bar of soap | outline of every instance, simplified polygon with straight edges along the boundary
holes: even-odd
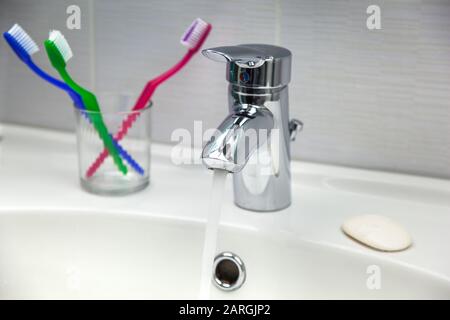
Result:
[[[407,249],[412,244],[412,240],[408,232],[403,227],[392,220],[386,217],[378,215],[359,215],[351,218],[344,222],[342,229],[345,234],[361,243],[366,245],[374,249],[382,251],[399,251]]]

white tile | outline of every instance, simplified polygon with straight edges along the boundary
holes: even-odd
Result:
[[[295,56],[291,89],[291,114],[305,121],[305,129],[293,146],[294,157],[316,161],[450,177],[448,162],[450,155],[450,96],[449,55],[450,35],[449,19],[450,15],[448,2],[423,3],[419,1],[384,1],[380,3],[382,16],[382,30],[370,31],[365,27],[366,7],[373,2],[343,1],[292,1],[282,0],[282,44],[292,50]]]
[[[5,115],[6,107],[5,103],[6,93],[6,73],[5,71],[7,67],[7,63],[6,48],[4,45],[0,45],[0,123],[5,120]],[[2,14],[0,11],[0,22],[2,19]]]
[[[34,61],[40,66],[53,75],[58,77],[56,72],[50,65],[43,46],[43,42],[47,37],[50,29],[60,30],[66,37],[74,53],[74,57],[68,62],[68,69],[74,79],[84,86],[91,87],[90,74],[90,56],[89,38],[90,34],[89,17],[89,0],[66,0],[62,1],[42,0],[31,1],[23,0],[6,0],[0,2],[0,10],[4,16],[0,21],[0,27],[2,31],[6,31],[15,23],[19,23],[36,42],[41,50],[33,56]],[[2,39],[1,49],[6,56],[7,64],[4,74],[8,80],[5,86],[6,93],[5,106],[5,117],[7,121],[17,123],[62,129],[68,129],[74,127],[74,119],[72,110],[71,101],[65,93],[53,87],[36,76],[18,59]],[[72,4],[80,6],[82,23],[81,30],[68,30],[66,26],[66,7]]]
[[[70,61],[70,70],[78,81],[88,87],[95,85],[98,93],[109,91],[138,93],[149,79],[164,71],[180,59],[186,49],[179,44],[179,38],[195,17],[200,17],[212,23],[213,30],[205,46],[233,45],[246,42],[277,43],[290,49],[294,55],[290,96],[291,116],[305,121],[305,128],[293,146],[293,157],[323,162],[450,177],[450,89],[450,2],[446,0],[414,1],[396,0],[375,2],[381,6],[382,30],[369,32],[366,27],[366,8],[374,1],[292,0],[211,1],[207,0],[170,1],[138,0],[127,1],[113,0],[1,0],[0,5],[0,29],[5,30],[18,21],[40,43],[45,39],[49,28],[60,28],[67,37],[76,56]],[[192,132],[195,120],[202,120],[205,128],[216,127],[227,113],[227,84],[225,80],[225,66],[197,55],[186,68],[158,89],[154,97],[153,122],[153,135],[156,141],[169,142],[174,128],[186,128]],[[67,97],[31,74],[1,40],[0,49],[0,117],[12,122],[57,128],[71,128],[74,122]],[[66,7],[70,4],[79,4],[82,10],[82,31],[68,31],[65,27]],[[51,71],[45,53],[41,52],[35,61]],[[93,69],[96,81],[90,84]]]
[[[7,86],[6,70],[8,62],[6,51],[8,49],[6,44],[4,43],[3,36],[0,42],[0,123],[4,121],[6,116],[6,107],[5,103],[6,95],[6,84]],[[3,32],[5,28],[3,25],[3,21],[5,20],[5,10],[1,10],[1,3],[0,5],[0,30]]]
[[[275,36],[274,2],[269,0],[257,1],[222,1],[194,0],[174,2],[168,1],[95,1],[95,10],[97,73],[97,86],[99,90],[112,91],[124,90],[136,93],[140,91],[147,81],[174,65],[187,51],[179,42],[180,37],[195,18],[199,17],[213,24],[213,29],[204,47],[231,45],[247,42],[262,42],[273,43]],[[154,96],[153,123],[153,136],[156,141],[168,142],[173,130],[177,128],[193,129],[193,120],[203,120],[205,127],[216,127],[227,113],[227,84],[225,80],[225,65],[215,63],[198,54],[183,70],[158,89]]]

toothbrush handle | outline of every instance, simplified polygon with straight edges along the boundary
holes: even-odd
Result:
[[[64,91],[69,95],[73,102],[76,107],[81,110],[86,118],[89,122],[93,123],[86,112],[83,112],[86,109],[83,103],[81,96],[76,92],[67,84],[55,78],[43,70],[37,65],[34,62],[31,58],[27,58],[24,62],[33,72],[44,80],[56,87]],[[112,139],[111,135],[108,133],[109,137],[112,141],[119,153],[139,174],[143,175],[144,171],[142,167],[128,154],[126,150],[121,147],[116,141]]]
[[[126,119],[122,123],[121,128],[116,134],[113,138],[117,142],[123,139],[133,124],[137,119],[140,115],[140,111],[144,108],[150,99],[158,84],[156,84],[152,81],[149,81],[140,96],[132,110],[134,112],[128,115]],[[104,149],[88,169],[86,173],[86,177],[88,178],[94,175],[95,173],[102,164],[108,155],[108,150]]]
[[[132,157],[114,138],[110,135],[111,139],[112,138],[117,150],[118,150],[120,154],[127,162],[138,174],[143,175],[144,175],[145,171],[144,170]]]
[[[121,156],[133,169],[141,175],[144,175],[144,169],[140,166],[138,162],[134,160],[132,156],[110,135],[112,134],[109,134],[110,138],[112,139],[113,143]],[[92,122],[88,114],[81,109],[81,112],[88,122],[92,124]],[[108,156],[108,152],[106,156]]]
[[[113,139],[108,131],[108,130],[102,119],[100,114],[90,114],[91,121],[94,127],[97,131],[100,137],[104,144],[106,152],[111,155],[115,164],[118,168],[120,172],[125,175],[127,174],[128,170],[124,163],[123,163],[115,144]]]
[[[116,141],[117,145],[119,141],[124,138],[128,131],[139,116],[141,112],[136,112],[129,115],[128,116],[122,123],[121,129],[119,131],[112,139]],[[86,175],[87,178],[92,177],[108,156],[108,150],[106,149],[105,148],[87,170]]]
[[[188,50],[184,57],[173,67],[157,77],[147,83],[145,87],[132,110],[133,111],[137,111],[128,116],[122,123],[121,129],[119,131],[114,137],[115,141],[120,141],[127,133],[140,114],[139,110],[143,109],[151,98],[154,92],[159,85],[168,79],[175,74],[186,65],[193,56],[197,50]],[[86,173],[86,177],[91,177],[98,169],[102,164],[108,155],[108,151],[105,148],[92,164],[89,168]]]
[[[129,115],[125,121],[123,122],[121,130],[116,134],[113,138],[116,142],[117,143],[125,136],[129,128],[132,124],[137,118],[138,117],[138,113],[134,113],[130,115]],[[92,177],[108,156],[109,153],[107,149],[103,149],[103,150],[93,163],[88,169],[86,173],[86,177],[88,178]]]
[[[70,97],[75,105],[79,108],[84,108],[84,106],[82,102],[81,96],[77,93],[65,83],[55,78],[48,74],[39,67],[33,62],[31,58],[26,61],[25,62],[33,72],[35,72],[38,76],[60,89],[65,91]]]

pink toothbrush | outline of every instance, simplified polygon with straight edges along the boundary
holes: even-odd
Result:
[[[212,28],[211,24],[207,23],[198,17],[186,31],[181,40],[181,44],[189,48],[188,51],[180,61],[170,69],[148,82],[142,92],[132,110],[132,111],[139,111],[145,107],[156,89],[159,85],[171,77],[184,67],[201,47],[208,36]],[[121,140],[127,133],[129,129],[141,113],[136,112],[129,115],[122,123],[121,130],[113,137],[117,141]],[[94,175],[95,173],[102,164],[109,154],[105,148],[85,173],[88,178]]]

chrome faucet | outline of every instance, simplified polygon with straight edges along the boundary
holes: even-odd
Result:
[[[288,207],[291,203],[290,144],[303,125],[299,120],[289,120],[288,89],[291,67],[291,52],[284,48],[270,45],[256,44],[244,44],[244,45],[220,47],[203,50],[202,54],[213,60],[227,63],[226,77],[229,83],[229,114],[217,129],[216,133],[205,146],[202,153],[203,163],[210,169],[220,169],[233,173],[234,195],[235,204],[242,208],[255,211],[275,211]]]

